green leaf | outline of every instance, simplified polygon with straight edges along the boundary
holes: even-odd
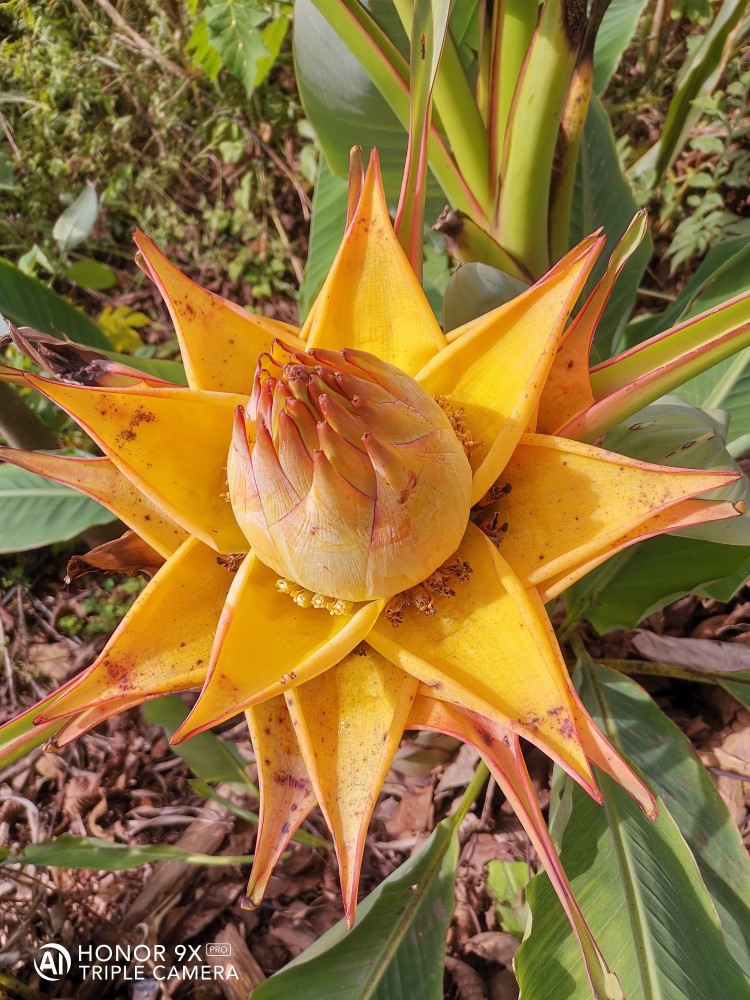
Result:
[[[259,73],[259,63],[269,59],[271,54],[266,46],[261,28],[269,19],[269,12],[252,0],[207,0],[203,12],[207,28],[209,42],[218,53],[223,64],[244,86],[249,97],[253,93]]]
[[[133,846],[91,837],[82,837],[64,834],[57,838],[30,845],[20,854],[6,859],[4,864],[23,864],[52,866],[73,869],[86,869],[112,871],[128,870],[147,863],[174,860],[210,866],[243,865],[252,864],[253,856],[207,855],[164,844],[144,846]]]
[[[89,527],[109,523],[115,519],[114,515],[93,500],[67,487],[8,464],[1,464],[0,472],[0,554],[36,548],[49,544],[74,538]]]
[[[57,219],[53,228],[52,234],[58,245],[60,252],[64,253],[74,248],[87,239],[95,223],[99,209],[98,199],[94,185],[88,181],[82,192],[65,210]]]
[[[399,196],[406,153],[408,116],[408,90],[404,82],[408,77],[407,61],[401,57],[400,71],[367,39],[362,40],[370,53],[385,67],[384,74],[392,83],[391,101],[398,105],[400,117],[391,108],[356,56],[317,8],[317,0],[296,0],[293,25],[296,74],[301,98],[307,115],[314,126],[331,172],[340,179],[348,176],[350,148],[357,143],[362,146],[365,159],[371,149],[377,147],[386,191],[390,203],[395,206]],[[408,52],[408,41],[392,4],[380,0],[372,5],[373,13],[397,52]],[[433,178],[429,177],[425,218],[428,224],[440,214],[446,198]]]
[[[457,830],[471,804],[487,778],[487,770],[481,765],[468,788],[455,815],[441,822],[418,851],[386,879],[359,905],[354,927],[348,933],[344,921],[339,922],[281,971],[254,989],[253,1000],[287,1000],[291,997],[303,997],[307,1000],[388,1000],[441,1000],[445,941],[454,906],[454,886],[458,852]]]
[[[705,408],[725,410],[730,416],[728,439],[730,444],[750,433],[750,348],[748,348],[709,369],[675,389],[675,393],[688,403]]]
[[[645,314],[632,321],[625,332],[624,347],[630,347],[642,342],[675,325],[725,302],[747,291],[747,276],[750,263],[750,237],[739,237],[714,244],[675,300],[657,315]]]
[[[443,959],[446,936],[454,906],[454,883],[458,852],[458,843],[453,822],[447,819],[441,823],[418,852],[384,881],[360,906],[354,928],[347,934],[343,922],[336,925],[285,969],[254,989],[254,1000],[286,1000],[295,995],[310,1000],[331,1000],[334,983],[336,1000],[381,1000],[418,997],[422,1000],[442,999]]]
[[[4,152],[0,151],[0,191],[7,191],[11,190],[15,187],[15,183],[10,158]]]
[[[75,342],[98,348],[107,349],[111,346],[105,335],[93,321],[55,292],[36,279],[25,274],[8,260],[0,258],[0,314],[20,326],[30,326],[40,331],[59,337],[66,337]]]
[[[135,354],[123,354],[112,351],[105,351],[106,356],[113,360],[143,372],[166,380],[179,385],[187,385],[187,378],[185,372],[184,365],[178,361],[145,357]]]
[[[663,724],[655,735],[648,728],[659,712],[656,706],[625,721],[628,704],[620,700],[615,708],[604,685],[610,676],[615,687],[635,689],[633,682],[591,666],[586,669],[582,695],[595,720],[619,749],[620,731],[628,725],[635,738],[628,745],[659,773],[661,786],[691,783],[662,802],[657,820],[647,820],[633,800],[607,776],[597,774],[605,801],[601,807],[567,776],[556,785],[550,820],[561,840],[561,858],[585,917],[608,963],[617,975],[629,1000],[651,1000],[655,997],[688,1000],[704,997],[748,997],[748,982],[724,941],[715,909],[692,854],[668,808],[667,801],[687,823],[697,849],[702,838],[706,873],[716,865],[714,888],[728,902],[734,864],[723,865],[721,853],[725,842],[733,849],[733,860],[737,859],[738,838],[731,833],[725,808],[698,777],[699,765],[686,763],[685,748]],[[532,913],[531,933],[516,955],[516,968],[524,1000],[590,1000],[591,994],[576,941],[546,876],[537,876],[528,890]],[[739,893],[732,912],[734,920],[746,908]],[[692,818],[687,814],[693,796]]]
[[[300,319],[304,321],[323,284],[333,262],[344,232],[347,209],[348,185],[345,179],[335,176],[328,166],[324,156],[320,156],[317,179],[314,191],[307,261],[299,296]]]
[[[644,772],[678,826],[696,860],[702,877],[716,907],[727,946],[736,962],[750,975],[750,863],[737,826],[699,758],[695,754],[689,741],[638,684],[616,672],[591,663],[587,671],[582,692],[585,702],[601,726],[606,718],[614,721],[617,747]]]
[[[447,333],[520,295],[528,287],[525,283],[501,270],[482,263],[472,262],[461,265],[452,275],[446,288],[443,304],[443,328]]]
[[[570,242],[574,246],[586,235],[603,226],[608,246],[610,252],[626,231],[638,208],[620,166],[611,125],[607,114],[598,98],[592,97],[581,145],[572,210]],[[632,311],[638,286],[653,249],[651,238],[647,236],[634,253],[620,275],[597,328],[594,343],[595,350],[601,358],[609,358],[616,350],[620,334]],[[593,271],[581,300],[591,291],[606,269],[607,253],[603,253]]]
[[[447,251],[442,241],[437,243],[437,248],[434,240],[425,239],[422,284],[424,293],[439,323],[442,317],[444,296],[451,274],[451,266]]]
[[[192,53],[192,64],[195,68],[202,69],[211,80],[215,80],[221,70],[222,64],[221,57],[210,41],[208,27],[204,17],[201,13],[195,20],[190,38],[186,45],[186,51]]]
[[[651,612],[678,598],[690,593],[710,595],[714,581],[723,581],[745,564],[748,554],[747,548],[673,536],[663,536],[643,541],[616,555],[564,592],[570,620],[588,619],[601,635],[615,628],[634,626]]]
[[[426,186],[426,160],[432,109],[432,94],[448,27],[450,0],[415,0],[411,12],[409,141],[398,214],[399,222],[398,237],[417,275],[421,275],[423,248],[423,229]]]
[[[277,59],[288,30],[290,21],[289,17],[281,15],[270,22],[262,29],[261,37],[268,55],[257,60],[256,66],[255,87],[259,86],[264,82]]]
[[[637,27],[640,16],[646,4],[646,0],[612,0],[605,14],[597,34],[594,51],[594,88],[596,93],[600,95],[604,93],[619,63],[624,51],[628,47]]]
[[[66,277],[73,281],[84,289],[105,290],[114,286],[117,280],[115,273],[109,268],[95,260],[77,260],[66,269]]]
[[[695,46],[691,48],[681,68],[658,143],[631,167],[630,173],[636,177],[651,171],[651,185],[655,186],[683,148],[702,112],[699,98],[711,93],[718,84],[731,52],[729,40],[740,19],[747,14],[747,0],[723,0],[710,28]]]
[[[609,431],[603,441],[603,448],[647,462],[680,468],[730,470],[742,472],[726,448],[726,428],[717,418],[674,397],[665,397],[662,401],[649,405]],[[680,531],[680,538],[697,538],[734,545],[750,546],[750,512],[742,515]],[[705,493],[706,498],[734,502],[742,500],[750,507],[750,480],[743,475],[736,483]]]
[[[169,749],[183,759],[195,776],[205,783],[224,782],[240,784],[257,794],[257,789],[247,776],[246,763],[233,744],[216,736],[210,732],[205,732]],[[170,738],[184,720],[188,712],[188,707],[178,695],[170,695],[149,701],[143,707],[144,715],[148,723],[161,725]]]
[[[487,888],[495,903],[495,913],[501,929],[514,935],[520,939],[524,934],[528,919],[529,910],[525,898],[525,890],[534,872],[526,862],[493,860],[487,863]]]

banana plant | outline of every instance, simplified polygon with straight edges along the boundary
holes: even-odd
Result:
[[[244,713],[256,754],[260,793],[259,828],[245,906],[259,906],[275,865],[304,817],[319,804],[336,848],[345,920],[254,995],[330,997],[332,976],[347,998],[442,995],[442,955],[458,858],[458,824],[490,772],[517,815],[544,869],[530,885],[531,924],[515,964],[524,999],[743,996],[747,992],[750,867],[730,817],[688,746],[642,690],[590,658],[575,627],[631,555],[678,532],[702,532],[702,543],[747,559],[745,509],[743,476],[721,438],[723,422],[682,400],[680,415],[652,411],[672,391],[731,397],[750,344],[750,293],[742,286],[727,301],[711,302],[713,281],[697,282],[657,329],[615,320],[623,278],[647,241],[644,215],[614,227],[609,261],[597,225],[570,248],[571,235],[589,216],[573,209],[586,155],[586,134],[609,134],[594,92],[596,43],[608,5],[561,2],[456,5],[440,0],[362,6],[354,0],[298,0],[295,22],[299,81],[334,169],[348,174],[341,245],[300,327],[254,316],[188,280],[143,234],[136,235],[140,264],[165,298],[180,343],[188,387],[85,351],[73,367],[53,367],[45,339],[15,332],[15,340],[48,374],[0,369],[0,379],[38,393],[85,427],[105,454],[96,459],[2,449],[3,460],[94,496],[131,529],[106,551],[109,559],[141,559],[154,576],[94,664],[0,730],[0,759],[14,759],[44,741],[59,749],[107,718],[167,693],[198,692],[196,703],[171,738],[176,745]],[[400,871],[359,904],[358,885],[369,821],[405,728],[444,734],[472,746],[484,761],[458,810]],[[476,308],[470,271],[458,270],[449,286],[458,324],[439,325],[423,288],[424,224],[435,201],[435,179],[451,202],[451,238],[458,258],[491,265],[503,300]],[[385,172],[374,152],[366,173],[359,147],[337,167],[331,136],[351,95],[341,84],[347,58],[366,68],[399,131],[396,145],[381,134]],[[549,829],[539,806],[521,750],[523,737],[555,762]],[[331,84],[324,101],[309,53],[332,34],[347,43],[324,61]],[[625,185],[611,158],[612,178],[590,164],[582,193]],[[557,637],[546,605],[562,593],[573,595]],[[703,463],[674,461],[696,444]],[[577,685],[569,675],[564,646],[576,655]],[[722,255],[725,279],[743,255]],[[705,540],[720,527],[722,545]],[[716,365],[723,376],[705,388]]]

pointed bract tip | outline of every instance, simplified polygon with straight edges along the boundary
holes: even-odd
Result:
[[[657,819],[659,814],[659,807],[655,797],[648,789],[648,795],[646,800],[639,803],[643,813],[648,819],[653,820]]]

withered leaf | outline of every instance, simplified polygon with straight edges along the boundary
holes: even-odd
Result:
[[[132,576],[142,573],[150,577],[163,565],[165,559],[134,532],[129,530],[118,538],[92,549],[84,556],[75,556],[70,559],[67,566],[66,584],[90,572],[122,573]]]

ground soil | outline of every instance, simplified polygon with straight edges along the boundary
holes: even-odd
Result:
[[[42,983],[32,968],[33,957],[42,943],[192,945],[204,953],[208,943],[230,941],[248,986],[277,971],[343,916],[333,852],[296,844],[274,874],[262,906],[253,912],[240,908],[248,869],[237,866],[207,868],[166,861],[114,873],[38,867],[0,868],[0,935],[7,941],[0,971],[27,985],[28,995],[0,986],[0,995],[44,997],[226,997],[235,998],[234,983],[191,983],[134,994],[132,984],[87,987],[71,979],[55,985]],[[67,832],[135,844],[174,843],[207,853],[246,855],[253,851],[255,827],[191,789],[189,768],[170,751],[163,729],[146,724],[139,709],[108,721],[57,755],[38,751],[7,769],[0,786],[0,840],[15,852],[30,843]],[[454,1000],[511,1000],[518,994],[510,963],[518,941],[501,929],[486,883],[486,863],[493,858],[524,861],[536,868],[536,857],[521,826],[496,786],[490,785],[462,826],[456,908],[449,936],[445,996]],[[3,718],[23,709],[86,665],[103,646],[107,635],[72,639],[60,632],[60,621],[82,613],[82,603],[103,590],[93,576],[64,585],[66,555],[38,552],[23,557],[24,581],[6,588],[0,600],[0,620],[6,642],[0,701]],[[406,739],[376,809],[367,840],[361,888],[363,897],[412,853],[463,792],[477,760],[473,752],[443,739],[427,742]],[[638,678],[686,734],[707,765],[744,836],[750,836],[750,714],[720,688],[654,677]],[[660,634],[720,639],[742,645],[750,641],[750,591],[743,590],[729,606],[687,597],[649,619],[648,627]],[[630,629],[601,639],[589,632],[585,636],[593,654],[607,659],[637,659]],[[542,805],[549,801],[549,766],[541,752],[528,748],[529,765]],[[243,724],[223,727],[248,762],[248,774],[255,779],[252,749]],[[316,810],[304,827],[311,833],[328,836],[322,816]],[[238,796],[227,786],[222,791],[249,811],[258,807],[252,796]]]

